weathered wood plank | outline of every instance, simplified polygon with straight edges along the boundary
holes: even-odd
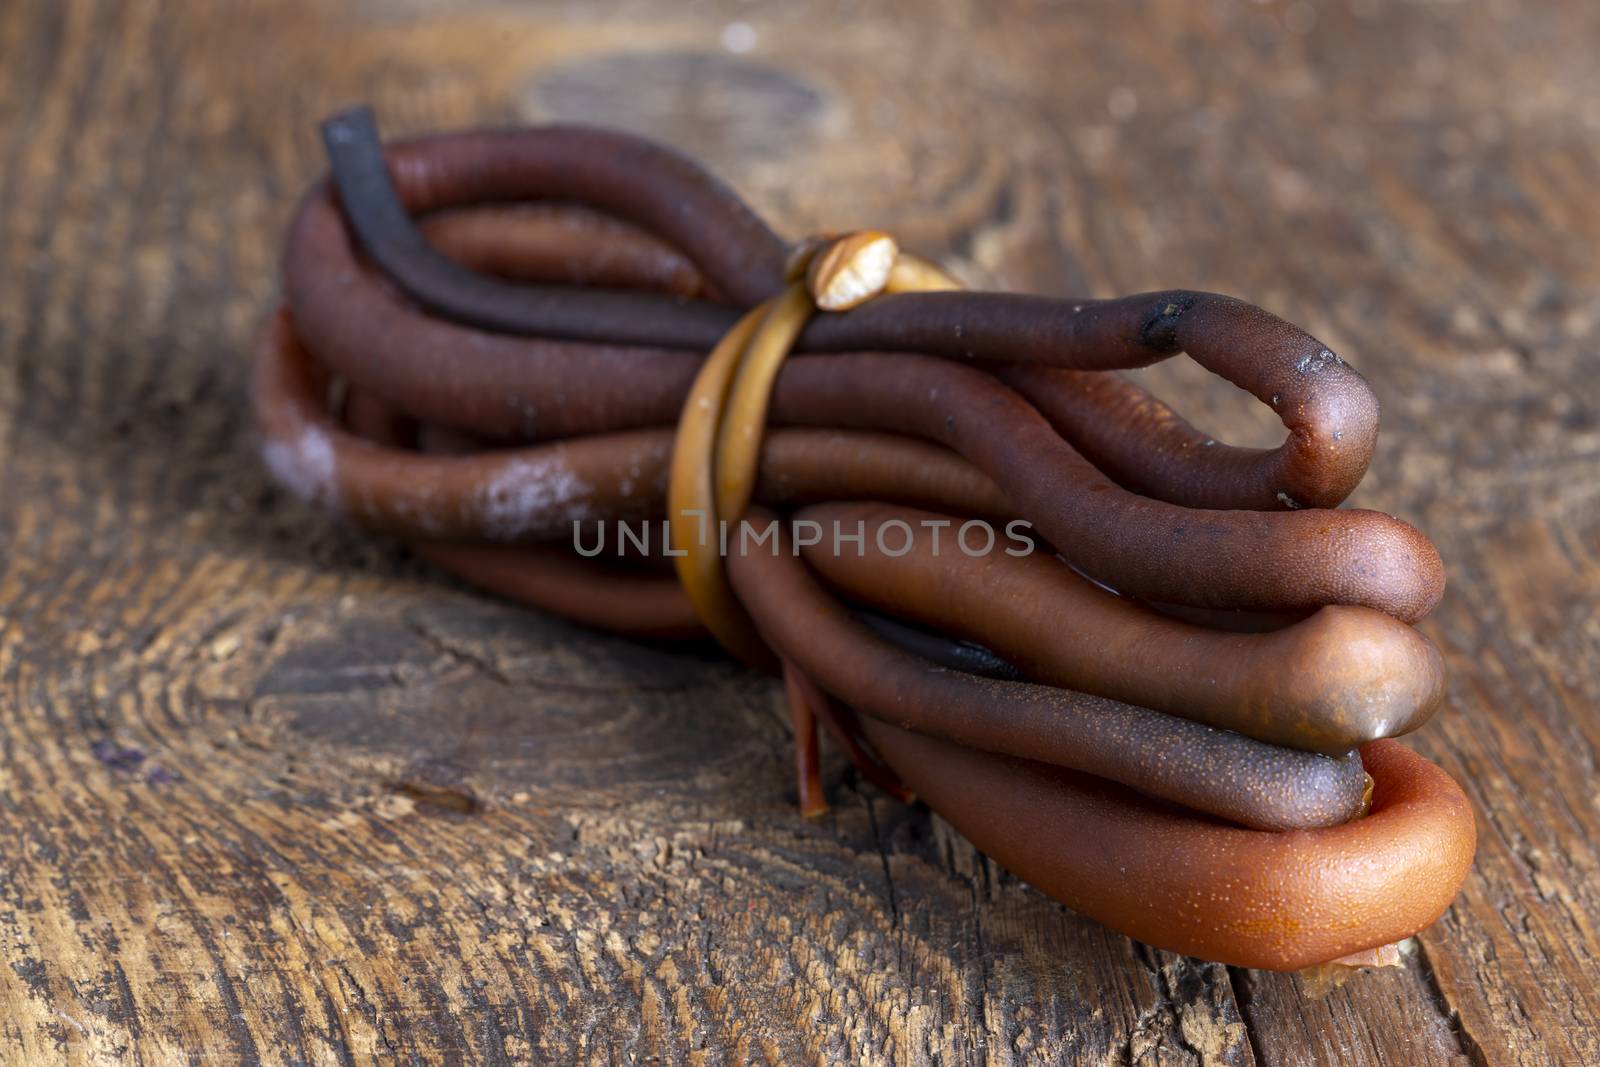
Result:
[[[1283,1063],[1599,1062],[1599,695],[1600,215],[1588,209],[1600,167],[1594,5],[917,4],[565,8],[407,0],[361,3],[21,0],[0,7],[0,966],[0,1059],[29,1061],[696,1061]],[[636,127],[694,150],[790,232],[871,222],[952,263],[973,282],[1092,295],[1184,284],[1240,293],[1310,327],[1362,368],[1385,399],[1385,445],[1358,502],[1406,514],[1436,538],[1452,569],[1452,592],[1427,629],[1451,659],[1453,705],[1415,743],[1466,783],[1483,819],[1479,862],[1462,898],[1401,969],[1315,995],[1302,978],[1239,972],[1150,951],[1070,914],[997,870],[933,817],[889,802],[832,764],[836,809],[818,823],[796,819],[787,792],[787,730],[770,687],[702,650],[647,649],[476,599],[382,545],[327,523],[272,490],[254,461],[244,421],[244,362],[251,333],[272,296],[278,236],[296,193],[318,169],[314,119],[356,98],[372,99],[396,132],[485,120],[576,119]],[[1270,415],[1178,361],[1146,376],[1200,422],[1245,442],[1271,439]]]

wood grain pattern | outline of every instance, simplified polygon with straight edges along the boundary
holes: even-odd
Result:
[[[11,0],[0,9],[0,1058],[7,1062],[723,1062],[1276,1064],[1600,1063],[1600,616],[1600,212],[1600,76],[1591,58],[1600,12],[1594,4],[1188,3],[698,4],[259,0]],[[789,798],[787,731],[774,688],[707,653],[635,646],[476,598],[384,545],[326,522],[271,488],[252,455],[243,398],[248,342],[274,291],[278,237],[296,194],[319,169],[314,120],[355,99],[373,100],[391,131],[556,117],[631,126],[693,150],[787,232],[872,223],[982,284],[1093,295],[1186,285],[1239,294],[1309,328],[1366,372],[1385,402],[1385,438],[1359,503],[1405,514],[1438,540],[1452,589],[1426,629],[1450,658],[1452,704],[1414,743],[1465,783],[1482,819],[1480,857],[1460,901],[1399,969],[1319,994],[1304,978],[1234,971],[1149,950],[1076,917],[996,869],[933,817],[889,802],[832,762],[833,813],[801,822]],[[1271,440],[1271,415],[1178,361],[1146,376],[1199,422],[1245,444]]]

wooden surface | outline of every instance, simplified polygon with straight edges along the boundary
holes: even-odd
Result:
[[[1592,1064],[1600,1061],[1600,618],[1600,279],[1598,6],[1591,3],[1093,3],[677,4],[262,0],[5,0],[0,17],[0,1061],[20,1063],[357,1062]],[[1321,992],[1301,977],[1242,972],[1149,950],[1082,920],[997,870],[925,811],[896,806],[832,762],[833,814],[807,823],[791,807],[786,730],[773,686],[717,659],[612,640],[478,598],[383,545],[314,515],[268,485],[244,418],[246,350],[273,293],[278,238],[296,194],[319,169],[314,120],[358,98],[374,101],[391,132],[553,116],[641,128],[699,154],[787,232],[875,223],[983,284],[1092,296],[1184,285],[1239,294],[1308,327],[1367,373],[1386,405],[1381,452],[1356,502],[1403,513],[1435,537],[1451,568],[1451,592],[1425,629],[1450,658],[1451,704],[1413,743],[1463,781],[1482,817],[1478,863],[1459,901],[1398,969]],[[1178,360],[1147,377],[1203,425],[1242,443],[1272,439],[1269,413]]]

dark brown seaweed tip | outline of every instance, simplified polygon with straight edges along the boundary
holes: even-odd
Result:
[[[330,114],[318,125],[330,155],[338,150],[340,146],[365,141],[377,142],[379,138],[375,112],[369,104],[361,103],[348,106]]]
[[[1445,683],[1444,660],[1434,645],[1410,626],[1382,612],[1361,606],[1329,605],[1296,626],[1278,632],[1272,658],[1283,667],[1278,679],[1283,688],[1271,700],[1286,711],[1294,708],[1314,732],[1315,748],[1325,752],[1409,733],[1428,721],[1443,702]]]
[[[1392,606],[1387,612],[1404,623],[1414,624],[1427,617],[1440,604],[1446,588],[1446,569],[1436,546],[1422,531],[1398,518],[1387,516],[1393,525],[1391,534],[1381,540],[1377,557],[1372,562],[1373,569],[1387,577],[1385,584],[1392,592]]]

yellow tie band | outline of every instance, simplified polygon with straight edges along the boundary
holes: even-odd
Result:
[[[753,308],[717,343],[693,383],[677,426],[668,490],[668,519],[676,572],[697,613],[715,638],[731,653],[751,666],[776,671],[778,663],[728,585],[721,558],[725,523],[736,523],[748,509],[757,481],[761,446],[772,389],[783,362],[814,312],[847,310],[884,293],[959,288],[959,283],[933,263],[899,251],[892,237],[875,231],[860,231],[833,238],[813,238],[799,245],[789,267],[790,284],[782,294]]]

